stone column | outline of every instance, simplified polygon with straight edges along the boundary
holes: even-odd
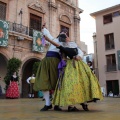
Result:
[[[55,1],[56,0],[49,0],[49,4],[48,2],[49,6],[49,30],[54,37],[55,35],[56,31],[55,33],[56,29],[56,22],[57,18],[56,14],[57,16],[56,12],[57,8]]]
[[[76,0],[76,6],[79,7],[79,2],[80,1]]]
[[[79,46],[80,44],[80,18],[78,10],[76,8],[74,16],[74,35],[75,41]]]
[[[97,50],[97,37],[96,33],[93,33],[93,37],[92,35],[94,43],[94,61],[95,73],[98,79],[99,79],[99,75],[98,62],[98,57],[97,53],[98,55]]]

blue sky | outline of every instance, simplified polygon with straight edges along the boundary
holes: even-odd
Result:
[[[120,4],[120,0],[78,0],[79,2],[79,9],[80,7],[83,11],[84,12],[80,14],[81,19],[80,24],[80,40],[85,42],[88,46],[88,53],[93,53],[94,51],[93,44],[93,40],[92,36],[95,31],[96,33],[95,20],[95,19],[90,16],[90,12],[91,13],[107,8],[115,5]]]

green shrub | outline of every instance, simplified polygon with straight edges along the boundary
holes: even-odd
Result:
[[[37,70],[40,63],[41,62],[35,62],[33,65],[33,70],[32,68],[33,75],[34,73],[36,77]]]

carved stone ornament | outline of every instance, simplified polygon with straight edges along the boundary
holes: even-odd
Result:
[[[64,22],[68,24],[72,24],[71,19],[70,20],[69,16],[65,15],[60,15],[60,19],[59,17],[60,21]]]
[[[45,14],[45,11],[39,1],[35,1],[37,2],[33,2],[28,5],[28,7],[42,13]]]

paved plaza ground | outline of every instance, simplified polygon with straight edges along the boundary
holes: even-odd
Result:
[[[54,111],[53,109],[45,112],[40,112],[40,107],[41,109],[44,105],[44,101],[41,101],[43,100],[38,98],[32,99],[0,99],[0,120],[120,120],[120,98],[111,98],[105,97],[103,101],[100,101],[96,103],[90,103],[89,106],[90,111],[87,112],[82,109],[80,105],[76,105],[79,110],[81,111],[75,112],[67,112],[67,107],[64,107],[62,112]]]

